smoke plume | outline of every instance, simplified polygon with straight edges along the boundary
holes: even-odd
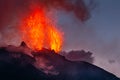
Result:
[[[6,0],[0,0],[0,11],[1,11],[0,15],[1,19],[0,17],[0,23],[1,27],[3,26],[5,27],[9,25],[12,23],[16,22],[17,19],[18,21],[21,17],[21,16],[25,15],[25,13],[29,12],[31,8],[35,5],[39,5],[39,7],[46,8],[46,10],[48,10],[52,8],[54,9],[61,10],[68,12],[73,12],[77,18],[78,18],[82,21],[83,21],[87,20],[90,16],[89,11],[86,6],[84,2],[81,0],[73,0],[75,1],[71,0],[10,0],[12,1]],[[6,23],[6,26],[5,25]]]
[[[86,52],[83,50],[79,51],[81,50],[71,50],[73,51],[66,52],[64,51],[60,53],[62,55],[66,57],[66,59],[73,61],[83,61],[91,63],[95,62],[94,61],[94,57],[91,55],[94,54],[90,52]]]
[[[20,35],[19,30],[18,28],[22,19],[27,16],[27,15],[36,5],[40,7],[38,8],[43,8],[48,12],[52,9],[58,10],[60,11],[64,11],[68,13],[72,12],[76,18],[77,18],[81,21],[86,21],[90,16],[89,10],[83,1],[84,0],[10,0],[12,1],[6,0],[0,0],[0,41],[2,44],[3,42],[8,44],[11,42],[15,45],[16,43],[20,43],[21,40]],[[2,39],[3,41],[2,43],[1,41]]]

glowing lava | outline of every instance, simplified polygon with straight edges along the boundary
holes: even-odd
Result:
[[[62,33],[59,31],[58,30],[55,26],[55,24],[47,17],[46,16],[44,10],[40,9],[36,9],[38,10],[34,10],[24,21],[24,25],[21,27],[22,31],[23,37],[22,37],[25,42],[26,42],[28,46],[34,50],[40,50],[44,47],[49,49],[50,48],[51,50],[55,50],[55,52],[59,52],[61,50],[62,42],[63,42],[62,37]]]

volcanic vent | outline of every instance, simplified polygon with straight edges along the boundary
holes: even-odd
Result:
[[[33,10],[32,10],[29,16],[24,19],[23,24],[20,28],[21,31],[23,36],[22,37],[22,38],[28,45],[32,50],[40,50],[44,47],[52,50],[55,50],[55,52],[59,52],[61,49],[63,41],[62,32],[60,32],[57,28],[55,23],[53,22],[52,21],[52,20],[47,17],[46,17],[45,13],[46,14],[45,10],[41,8],[37,8]]]

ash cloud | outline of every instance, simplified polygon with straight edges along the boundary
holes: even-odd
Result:
[[[66,59],[73,61],[83,61],[91,63],[95,62],[94,61],[94,57],[91,55],[94,54],[90,52],[86,52],[83,50],[71,50],[73,51],[66,52],[64,51],[60,53],[62,55],[66,57]]]
[[[73,0],[75,1],[71,0],[39,0],[40,4],[41,2],[43,6],[44,4],[46,8],[54,8],[63,10],[67,12],[73,12],[77,18],[78,18],[82,21],[83,21],[87,20],[90,16],[90,15],[89,11],[87,7],[83,1],[84,0]]]
[[[14,23],[14,20],[19,19],[24,15],[30,11],[31,7],[35,6],[34,5],[34,4],[40,6],[38,7],[42,7],[43,9],[43,7],[47,10],[51,9],[52,8],[58,10],[58,9],[61,10],[68,12],[73,12],[77,18],[78,18],[82,21],[83,21],[87,20],[90,16],[89,8],[87,8],[87,7],[83,1],[84,0],[73,0],[75,1],[71,0],[10,0],[12,1],[6,0],[0,0],[0,11],[1,11],[0,15],[1,19],[0,17],[0,23],[1,27],[5,25],[4,24]]]
[[[73,12],[76,16],[78,18],[82,21],[83,21],[87,20],[90,16],[90,14],[89,10],[83,1],[84,0],[73,0],[75,1],[71,0],[10,0],[12,1],[6,0],[0,0],[0,12],[1,10],[0,17],[1,17],[0,20],[0,25],[3,26],[5,25],[3,24],[10,23],[17,18],[18,20],[20,16],[21,17],[23,17],[19,15],[25,15],[25,13],[29,12],[29,11],[34,4],[40,6],[38,7],[43,7],[47,9],[47,10],[53,8],[53,9],[57,9],[58,11],[58,9],[63,10],[67,12]]]
[[[0,39],[0,43],[2,39],[4,42],[9,44],[11,42],[15,45],[17,43],[21,43],[19,42],[21,41],[20,37],[20,33],[18,28],[22,19],[28,15],[34,5],[34,4],[40,7],[45,8],[45,10],[49,12],[52,9],[63,11],[67,12],[68,13],[73,12],[75,17],[77,18],[81,21],[86,21],[90,16],[90,12],[88,8],[85,4],[83,0],[10,0],[12,1],[6,0],[0,0],[0,32],[2,37]],[[13,43],[13,42],[14,39],[14,42],[17,42],[15,43]]]

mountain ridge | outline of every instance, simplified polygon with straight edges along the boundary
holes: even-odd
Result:
[[[27,50],[28,50],[27,46],[24,44],[24,48],[22,48],[20,47],[23,47],[22,45],[18,47],[11,48],[12,46],[5,47],[1,47],[0,50],[0,80],[9,80],[7,79],[14,80],[25,80],[23,79],[32,80],[120,80],[119,78],[118,78],[114,75],[113,74],[106,71],[105,70],[90,63],[82,61],[70,61],[65,58],[65,57],[58,54],[53,51],[55,50],[51,50],[43,48],[42,50],[38,51],[33,51],[31,50],[26,52],[28,52],[32,53],[29,55],[29,53],[26,53],[25,49],[23,49],[26,47],[26,49]],[[12,49],[9,49],[10,48]]]

